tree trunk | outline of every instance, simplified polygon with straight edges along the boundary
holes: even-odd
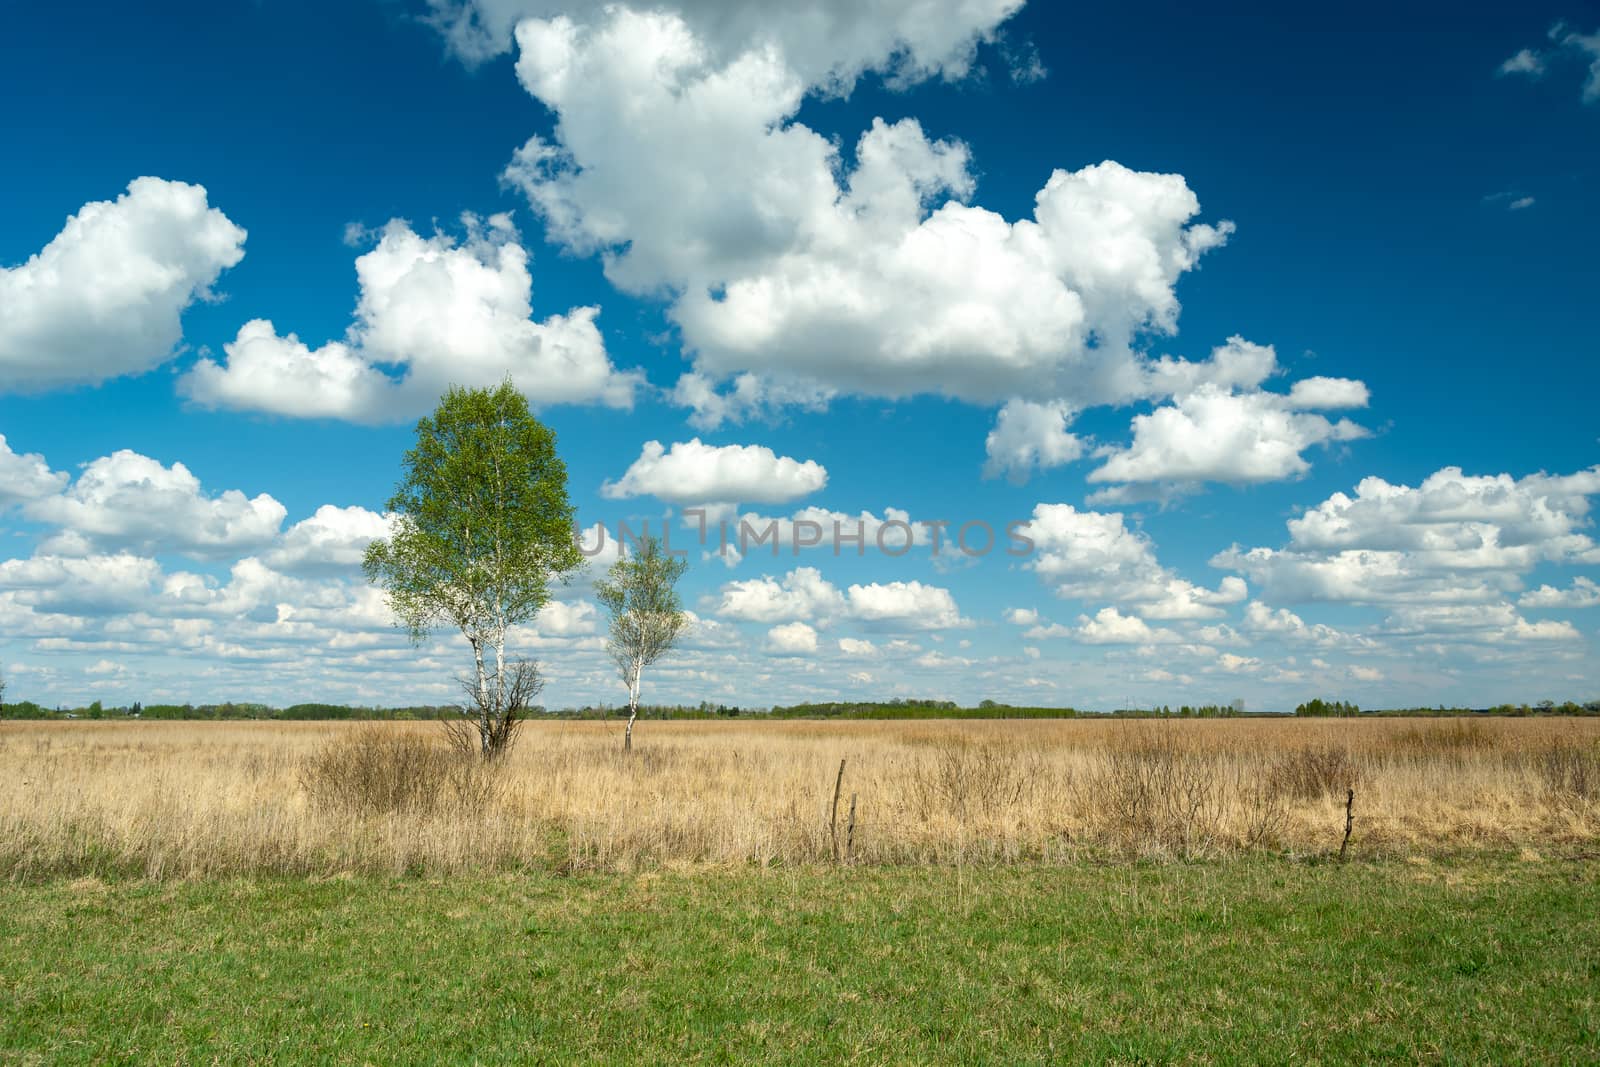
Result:
[[[493,719],[492,726],[498,731],[502,724],[502,718],[506,715],[505,668],[504,647],[505,641],[504,626],[500,624],[495,631],[494,644],[496,669],[493,702],[487,715]],[[486,734],[485,756],[490,755]]]
[[[477,674],[478,704],[478,728],[480,736],[480,747],[482,755],[486,757],[490,754],[489,749],[490,728],[489,723],[489,696],[485,665],[480,641],[472,638],[471,642],[473,650]]]
[[[629,687],[629,717],[625,732],[624,752],[631,751],[631,741],[633,729],[638,713],[640,682],[642,671],[642,665],[635,664],[632,673],[632,677]]]

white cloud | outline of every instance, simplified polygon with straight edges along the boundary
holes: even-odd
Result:
[[[530,625],[538,634],[549,637],[570,637],[594,634],[597,630],[599,614],[595,604],[586,600],[568,602],[552,600],[543,606]]]
[[[389,518],[361,507],[342,507],[324,504],[309,518],[294,524],[286,530],[278,544],[264,556],[264,561],[276,570],[291,574],[346,572],[360,567],[366,547],[374,540],[388,536],[390,531]]]
[[[803,622],[798,621],[773,627],[768,633],[768,650],[780,655],[795,655],[815,653],[818,647],[817,633],[815,629]]]
[[[723,586],[715,608],[716,613],[724,617],[754,622],[773,622],[786,619],[824,620],[842,612],[845,606],[843,595],[814,568],[802,567],[792,571],[780,581],[769,576],[727,583]]]
[[[509,376],[534,405],[591,402],[629,408],[640,375],[618,372],[610,363],[595,321],[599,308],[583,307],[539,321],[532,317],[532,281],[527,258],[507,215],[493,216],[485,222],[466,215],[464,242],[440,233],[424,239],[401,220],[389,222],[375,248],[355,260],[361,297],[347,338],[312,349],[292,333],[280,336],[271,322],[257,318],[243,325],[234,341],[224,345],[226,361],[201,360],[182,381],[183,390],[199,404],[304,417],[332,417],[372,423],[408,420],[429,409],[449,385],[490,386]]]
[[[1368,476],[1358,484],[1354,498],[1340,492],[1288,523],[1292,542],[1297,548],[1328,550],[1334,549],[1399,550],[1423,553],[1433,562],[1480,569],[1486,566],[1522,566],[1543,559],[1582,558],[1594,552],[1594,542],[1575,530],[1586,523],[1589,496],[1600,493],[1599,466],[1563,478],[1539,474],[1518,480],[1507,474],[1468,477],[1459,467],[1443,467],[1414,488]]]
[[[1177,641],[1178,637],[1169,630],[1152,628],[1136,616],[1123,615],[1114,607],[1104,607],[1094,617],[1080,616],[1078,629],[1074,632],[1078,640],[1088,644],[1126,644],[1149,645]]]
[[[780,457],[767,447],[752,445],[712,446],[695,439],[665,447],[658,441],[646,442],[639,457],[618,481],[604,483],[600,494],[613,500],[647,495],[673,503],[785,502],[821,490],[827,483],[827,470],[815,461]]]
[[[878,658],[881,654],[879,649],[871,640],[845,637],[838,640],[837,644],[841,654],[849,658],[868,659]]]
[[[1588,526],[1589,497],[1600,492],[1600,466],[1565,476],[1470,476],[1450,466],[1435,472],[1414,488],[1373,477],[1361,480],[1354,496],[1338,493],[1288,523],[1291,543],[1285,549],[1234,547],[1216,555],[1212,564],[1246,574],[1268,600],[1279,603],[1322,601],[1373,605],[1389,609],[1385,629],[1396,636],[1484,641],[1566,641],[1578,636],[1569,623],[1552,621],[1527,623],[1507,600],[1522,590],[1524,575],[1541,563],[1600,564],[1600,547],[1580,529]],[[1331,643],[1289,612],[1254,604],[1247,609],[1247,628]],[[1583,598],[1581,578],[1566,593],[1547,586],[1522,598],[1523,606],[1568,606]]]
[[[125,449],[90,462],[63,494],[36,499],[25,506],[25,513],[32,519],[61,526],[69,536],[59,543],[64,545],[138,549],[144,551],[176,551],[207,557],[269,544],[276,538],[287,510],[267,493],[248,498],[236,489],[212,497],[203,493],[199,480],[180,462],[167,467],[150,458]]]
[[[1512,200],[1508,206],[1508,210],[1513,211],[1519,211],[1527,209],[1535,205],[1536,199],[1531,196],[1524,196]]]
[[[1545,64],[1543,59],[1537,52],[1524,47],[1502,63],[1499,67],[1497,72],[1501,75],[1516,74],[1524,74],[1537,77],[1543,74],[1545,70]]]
[[[59,493],[70,479],[66,473],[52,471],[43,456],[36,454],[20,454],[11,450],[4,435],[0,433],[0,510],[15,504],[27,502]]]
[[[929,630],[951,628],[965,625],[952,594],[945,588],[927,585],[917,581],[850,585],[847,594],[848,608],[851,618],[894,628]]]
[[[1043,640],[1073,637],[1077,631],[1072,627],[1058,623],[1040,623],[1030,627],[1023,635],[1026,640]]]
[[[983,475],[988,478],[1006,476],[1013,484],[1024,485],[1034,470],[1044,471],[1076,460],[1082,454],[1083,445],[1079,438],[1066,431],[1075,413],[1063,403],[1036,403],[1021,399],[1011,399],[1000,409],[995,426],[986,439],[987,460]]]
[[[1542,608],[1582,608],[1600,606],[1600,584],[1584,576],[1577,576],[1569,589],[1559,589],[1546,584],[1521,596],[1517,602],[1521,607]]]
[[[1095,495],[1096,500],[1134,499],[1154,492],[1194,486],[1204,482],[1252,484],[1300,476],[1310,468],[1302,453],[1314,445],[1348,441],[1365,436],[1368,431],[1346,419],[1335,421],[1296,409],[1361,406],[1368,395],[1363,383],[1339,379],[1315,378],[1297,383],[1289,395],[1264,392],[1235,393],[1209,384],[1133,420],[1134,439],[1130,447],[1112,452],[1103,465],[1089,474],[1088,481],[1125,483]]]
[[[1141,330],[1171,331],[1179,311],[1173,286],[1231,227],[1193,224],[1199,203],[1180,175],[1139,173],[1111,162],[1053,174],[1036,198],[1035,217],[1014,222],[965,202],[975,189],[965,145],[929,139],[915,120],[872,123],[846,163],[832,142],[793,120],[810,83],[774,42],[724,56],[689,23],[666,11],[641,13],[614,6],[594,21],[529,20],[517,27],[519,78],[558,118],[555,141],[534,138],[518,154],[506,175],[528,195],[555,240],[579,253],[601,253],[612,282],[634,293],[667,294],[699,375],[692,390],[709,424],[729,413],[714,401],[713,384],[730,380],[757,397],[770,387],[818,394],[837,389],[891,398],[933,392],[990,404],[1021,395],[1102,402],[1138,395],[1148,386],[1128,343]]]
[[[1005,611],[1004,616],[1007,622],[1020,626],[1030,626],[1038,623],[1040,617],[1037,609],[1019,608],[1010,608]]]
[[[1367,407],[1371,393],[1365,384],[1357,380],[1316,376],[1295,382],[1291,388],[1287,403],[1290,408],[1301,410],[1322,410]]]
[[[1547,620],[1530,623],[1519,615],[1509,603],[1483,605],[1446,604],[1400,605],[1393,608],[1384,625],[1385,631],[1396,636],[1432,639],[1442,637],[1463,641],[1479,641],[1491,643],[1520,642],[1574,641],[1580,639],[1578,631],[1567,621]]]
[[[1322,623],[1308,624],[1298,615],[1286,608],[1274,609],[1258,601],[1252,601],[1246,607],[1242,625],[1245,631],[1253,634],[1270,636],[1293,642],[1313,644],[1323,648],[1349,647],[1354,648],[1373,648],[1376,643],[1361,634],[1348,633]]]
[[[1142,617],[1160,619],[1196,619],[1221,617],[1221,606],[1242,601],[1247,595],[1246,583],[1225,580],[1211,591],[1179,577],[1159,563],[1147,535],[1127,528],[1122,514],[1080,511],[1068,504],[1040,504],[1035,507],[1031,521],[1019,531],[1034,541],[1034,554],[1025,565],[1062,598],[1109,601],[1130,606]]]
[[[836,619],[850,619],[889,630],[932,630],[967,626],[949,590],[915,581],[851,585],[843,594],[814,568],[800,566],[780,579],[768,576],[726,583],[713,603],[715,612],[725,618],[762,623],[801,619],[824,627]],[[855,655],[866,649],[854,648]]]
[[[0,270],[0,391],[32,391],[66,385],[98,383],[111,378],[146,372],[172,357],[182,338],[180,316],[194,301],[206,299],[222,271],[241,261],[246,232],[208,204],[205,187],[141,176],[117,200],[85,203],[50,243],[20,266]]]
[[[144,607],[162,580],[160,567],[155,561],[124,552],[113,555],[100,555],[77,558],[46,555],[0,561],[0,588],[12,602],[48,614],[58,613],[98,616]]]
[[[794,383],[774,383],[749,373],[736,376],[720,390],[717,382],[697,372],[691,371],[681,375],[667,395],[674,404],[692,409],[688,422],[700,429],[713,430],[728,422],[742,422],[757,418],[773,418],[786,408],[795,407],[814,412],[824,409],[835,391],[827,387]]]
[[[1573,32],[1566,33],[1559,38],[1564,46],[1577,52],[1589,65],[1586,79],[1583,87],[1582,96],[1585,103],[1592,103],[1600,99],[1600,29],[1594,33],[1585,35]]]
[[[870,552],[899,556],[915,547],[932,545],[933,532],[927,522],[913,521],[907,511],[891,507],[885,508],[881,517],[866,509],[854,515],[809,505],[786,517],[768,517],[752,511],[723,516],[716,507],[706,509],[706,516],[684,515],[685,525],[694,530],[710,555],[716,556],[731,567],[764,551],[775,558],[781,554],[797,554],[800,549],[820,550],[838,555],[864,555]],[[959,537],[959,530],[940,528],[941,552],[951,551],[946,546]],[[975,550],[981,547],[982,533],[973,530],[968,544]]]
[[[960,78],[968,72],[976,45],[991,38],[1000,25],[1023,5],[1024,0],[966,0],[931,12],[925,0],[656,0],[649,7],[675,16],[704,46],[710,60],[723,63],[755,48],[768,48],[779,53],[807,84],[845,93],[862,73],[878,70],[899,86],[932,77]],[[568,0],[428,0],[433,22],[458,58],[474,64],[510,51],[515,26],[525,18],[600,21],[610,12],[600,5],[574,5]],[[1022,54],[1024,75],[1031,73],[1034,65]]]
[[[1549,29],[1547,36],[1554,44],[1554,48],[1546,53],[1526,48],[1521,49],[1497,68],[1497,75],[1519,74],[1538,79],[1555,63],[1571,58],[1587,65],[1587,75],[1581,92],[1584,103],[1593,103],[1600,99],[1600,29],[1588,35],[1571,30],[1564,22],[1558,22]]]

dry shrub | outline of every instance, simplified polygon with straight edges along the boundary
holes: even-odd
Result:
[[[1547,795],[1558,801],[1586,803],[1600,800],[1600,745],[1582,745],[1566,741],[1559,741],[1544,753],[1539,768]]]
[[[1284,796],[1300,800],[1313,800],[1342,793],[1355,787],[1359,780],[1360,772],[1346,747],[1330,747],[1296,750],[1281,758],[1271,769],[1269,781],[1274,790]]]
[[[1207,851],[1218,841],[1224,802],[1215,760],[1198,756],[1180,747],[1171,731],[1108,749],[1098,767],[1089,777],[1087,802],[1100,824],[1125,850],[1134,853],[1156,852],[1192,857]]]
[[[1038,773],[1037,760],[1015,748],[989,743],[969,743],[960,739],[945,739],[931,746],[932,756],[914,763],[910,781],[913,802],[925,819],[937,813],[949,813],[961,818],[994,815],[1020,804],[1029,793]]]
[[[1492,732],[1481,722],[1473,720],[1451,719],[1443,722],[1412,724],[1395,734],[1392,744],[1395,750],[1404,754],[1424,756],[1456,756],[1493,749],[1497,743]]]
[[[493,801],[499,787],[492,767],[469,753],[462,753],[414,734],[398,734],[363,726],[326,744],[300,766],[300,783],[314,806],[349,814],[433,813],[451,805],[475,809]]]

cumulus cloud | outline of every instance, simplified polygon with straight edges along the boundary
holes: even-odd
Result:
[[[69,480],[68,474],[51,470],[43,455],[29,453],[21,454],[12,451],[4,435],[0,433],[0,510],[19,503],[23,503],[56,494],[62,490]]]
[[[780,579],[768,576],[726,583],[712,602],[713,610],[721,617],[759,623],[801,619],[825,627],[835,620],[848,619],[891,631],[943,629],[966,626],[950,590],[916,581],[855,584],[842,592],[813,568],[800,566]]]
[[[1312,446],[1353,440],[1368,435],[1365,429],[1345,418],[1336,421],[1299,409],[1363,406],[1368,394],[1363,383],[1340,379],[1314,378],[1296,383],[1289,395],[1261,391],[1237,393],[1209,384],[1133,420],[1134,439],[1127,448],[1112,451],[1102,466],[1089,474],[1091,483],[1124,483],[1095,495],[1094,500],[1124,500],[1191,488],[1203,483],[1253,484],[1301,476],[1310,468],[1302,453]]]
[[[1576,576],[1568,589],[1560,589],[1546,584],[1524,594],[1518,600],[1519,605],[1526,608],[1583,608],[1600,606],[1600,584],[1584,576]]]
[[[1034,541],[1035,552],[1026,565],[1061,598],[1110,601],[1130,607],[1142,617],[1157,619],[1203,619],[1223,616],[1222,605],[1240,602],[1248,595],[1244,581],[1225,579],[1212,591],[1181,578],[1158,562],[1152,543],[1144,533],[1127,528],[1123,514],[1079,510],[1068,504],[1040,504],[1020,532]]]
[[[871,552],[897,557],[917,546],[931,546],[935,527],[925,521],[913,521],[907,510],[886,507],[881,516],[866,509],[854,515],[817,506],[807,506],[789,516],[771,517],[754,512],[742,512],[724,516],[715,506],[702,515],[684,515],[685,524],[694,530],[708,552],[732,567],[764,551],[775,558],[781,554],[797,555],[801,549],[861,556]],[[941,547],[960,534],[940,525]],[[971,545],[976,550],[981,535],[973,531]]]
[[[590,635],[597,632],[599,613],[595,605],[587,600],[568,602],[552,600],[543,606],[531,624],[532,629],[539,634],[548,637],[569,637]]]
[[[1078,437],[1067,431],[1075,413],[1063,403],[1037,403],[1021,399],[1012,399],[1003,406],[997,416],[995,427],[986,438],[987,460],[984,469],[985,478],[1005,476],[1015,485],[1025,484],[1034,470],[1042,471],[1071,462],[1083,453],[1083,445]]]
[[[182,340],[181,315],[195,301],[205,299],[222,272],[242,260],[246,233],[208,203],[205,187],[141,176],[116,200],[85,203],[49,244],[18,267],[0,269],[0,391],[34,391],[67,385],[90,384],[147,371],[170,359]]]
[[[952,595],[947,589],[915,581],[897,582],[850,585],[847,594],[848,612],[854,619],[891,628],[925,630],[946,629],[965,625]]]
[[[1458,467],[1443,467],[1414,488],[1368,476],[1358,484],[1355,497],[1339,492],[1287,524],[1295,546],[1311,549],[1405,550],[1426,553],[1437,564],[1524,566],[1542,559],[1587,559],[1596,549],[1589,537],[1576,531],[1587,523],[1588,497],[1600,493],[1599,466],[1567,476],[1532,475],[1518,480],[1508,474],[1469,477]]]
[[[671,503],[785,502],[821,490],[827,483],[827,470],[816,462],[777,456],[770,448],[754,445],[712,446],[696,438],[666,447],[656,440],[646,442],[639,456],[619,480],[602,485],[601,495],[615,500],[648,495]]]
[[[861,74],[877,70],[899,86],[934,77],[959,78],[968,73],[977,44],[993,38],[1000,25],[1023,6],[1024,0],[964,0],[931,13],[925,0],[658,0],[649,7],[670,14],[702,43],[710,60],[724,63],[758,47],[778,51],[806,84],[845,93]],[[511,51],[514,28],[525,18],[604,21],[607,11],[601,5],[581,6],[566,0],[428,0],[433,24],[443,34],[452,52],[471,65]],[[1022,77],[1042,76],[1042,64],[1025,48],[1016,48]]]
[[[1213,565],[1245,573],[1269,601],[1284,603],[1325,601],[1375,605],[1390,609],[1390,631],[1415,637],[1438,631],[1491,632],[1509,640],[1568,639],[1568,624],[1525,623],[1507,600],[1522,590],[1524,575],[1542,563],[1585,565],[1600,562],[1600,548],[1582,529],[1588,526],[1589,497],[1600,492],[1600,466],[1565,476],[1471,476],[1452,466],[1436,471],[1417,486],[1395,485],[1375,476],[1361,480],[1353,496],[1340,492],[1287,523],[1291,542],[1284,549],[1232,547],[1213,558]],[[1260,629],[1296,630],[1302,624],[1293,615],[1278,620],[1265,606],[1252,605],[1246,623]],[[1524,596],[1525,606],[1539,606],[1562,592],[1542,589]],[[1584,588],[1575,581],[1572,594]]]
[[[1222,653],[1218,658],[1218,666],[1223,670],[1230,673],[1250,673],[1258,670],[1264,665],[1259,658],[1242,656],[1234,653]]]
[[[355,261],[360,297],[348,337],[314,348],[262,318],[247,322],[224,348],[225,361],[200,360],[182,381],[182,389],[199,404],[301,417],[331,417],[371,423],[409,420],[430,409],[449,385],[489,386],[508,376],[535,406],[562,403],[596,403],[629,408],[641,376],[617,371],[611,364],[595,321],[599,308],[585,307],[535,320],[528,258],[507,215],[496,215],[485,221],[466,215],[464,241],[442,233],[424,238],[399,219],[388,223],[375,247]]]
[[[1179,638],[1169,630],[1153,628],[1136,616],[1123,615],[1114,607],[1104,607],[1094,617],[1080,616],[1078,628],[1073,633],[1079,641],[1089,644],[1127,644],[1148,645],[1175,641]]]
[[[724,56],[693,24],[669,10],[639,12],[614,6],[593,20],[531,19],[517,26],[518,74],[525,87],[559,116],[554,140],[532,139],[516,156],[506,176],[527,194],[555,240],[577,252],[602,254],[611,281],[632,293],[667,294],[698,373],[688,399],[718,407],[716,382],[760,396],[748,374],[779,389],[854,392],[891,397],[934,392],[989,404],[1024,395],[1118,400],[1145,388],[1140,362],[1128,349],[1135,332],[1173,330],[1179,306],[1172,287],[1231,227],[1193,222],[1200,205],[1180,175],[1139,173],[1112,162],[1053,173],[1038,194],[1033,217],[1013,222],[968,202],[975,189],[966,146],[929,138],[914,119],[871,124],[846,162],[832,142],[793,119],[811,83],[774,39]]]
[[[1258,601],[1252,601],[1246,606],[1242,626],[1248,633],[1274,637],[1289,641],[1312,644],[1325,648],[1348,647],[1372,648],[1375,644],[1371,639],[1358,634],[1347,633],[1322,623],[1308,624],[1298,615],[1286,608],[1274,609]]]
[[[0,561],[0,591],[4,591],[11,602],[45,614],[67,614],[99,616],[145,607],[156,590],[160,589],[163,575],[156,561],[123,551],[116,554],[79,557],[45,555]]]
[[[1384,629],[1392,635],[1434,639],[1442,637],[1460,641],[1494,643],[1519,642],[1563,642],[1580,640],[1579,632],[1565,620],[1543,620],[1531,623],[1518,614],[1508,602],[1488,605],[1432,604],[1409,604],[1395,607],[1385,620]]]
[[[797,655],[815,653],[818,647],[817,631],[806,623],[797,621],[773,627],[768,633],[767,650],[780,655]]]
[[[864,639],[845,637],[838,640],[837,645],[841,654],[849,658],[868,659],[875,659],[881,655],[881,651],[872,641]]]
[[[1317,376],[1295,382],[1292,387],[1286,403],[1291,409],[1312,410],[1324,410],[1348,408],[1365,408],[1371,396],[1366,384],[1356,380]]]
[[[204,558],[269,544],[276,538],[287,510],[267,493],[248,498],[237,489],[207,496],[198,479],[181,462],[168,466],[127,449],[89,462],[68,489],[59,495],[38,498],[25,506],[25,515],[64,528],[60,545],[134,549],[147,552],[176,551]]]
[[[772,622],[788,619],[825,620],[842,612],[845,606],[843,595],[814,568],[801,566],[779,580],[769,576],[727,583],[723,586],[714,610],[723,617],[753,622]]]
[[[331,573],[346,572],[360,567],[366,547],[373,541],[390,535],[390,517],[359,507],[323,505],[309,518],[296,523],[286,530],[277,545],[264,555],[264,561],[274,569],[288,573]]]

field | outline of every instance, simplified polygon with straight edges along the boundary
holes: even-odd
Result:
[[[180,878],[261,875],[434,875],[536,870],[567,874],[717,867],[807,866],[840,860],[859,865],[1056,865],[1107,859],[1212,859],[1253,852],[1317,858],[1339,850],[1348,788],[1355,791],[1351,855],[1368,858],[1491,852],[1592,850],[1600,829],[1600,719],[1512,719],[929,722],[641,722],[634,754],[622,754],[617,724],[562,722],[531,723],[505,764],[487,776],[456,765],[439,746],[433,724],[203,723],[0,723],[0,877],[23,881],[66,876]],[[403,778],[403,793],[383,792],[385,773]],[[846,764],[835,817],[834,794],[841,759]]]
[[[0,889],[0,1063],[868,1063],[1592,1062],[1600,1037],[1600,883],[1593,861],[1501,858],[1455,862],[1299,863],[1257,856],[1223,863],[1041,867],[728,870],[611,875],[104,882],[86,879]]]
[[[1585,1062],[1600,1044],[1600,720],[1530,719],[642,723],[629,757],[615,723],[537,722],[492,772],[447,751],[434,724],[222,723],[0,723],[0,1064],[135,1062],[1118,1062]],[[1353,788],[1355,823],[1342,860],[1347,796]]]

